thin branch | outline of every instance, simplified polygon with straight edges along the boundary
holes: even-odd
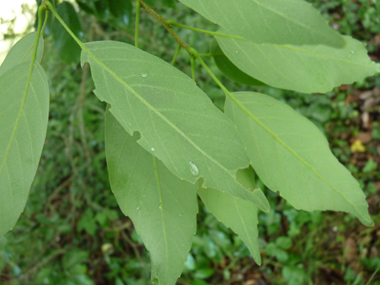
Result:
[[[144,2],[142,0],[138,0],[138,1],[144,9],[162,24],[174,38],[181,47],[182,47],[191,55],[190,49],[189,45],[182,40],[174,31],[171,27],[171,26],[167,21],[167,20],[157,13],[149,6]]]
[[[175,53],[174,57],[171,64],[174,66],[176,60],[179,54],[181,49],[181,45],[178,44],[177,49]]]

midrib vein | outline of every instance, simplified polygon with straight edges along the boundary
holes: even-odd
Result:
[[[162,215],[161,213],[162,218],[162,222],[164,237],[166,249],[166,274],[165,273],[166,278],[168,277],[169,261],[169,253],[168,240],[166,231],[165,214],[165,210],[163,204],[162,193],[160,180],[158,172],[156,159],[155,156],[152,155],[153,159],[154,169],[156,177],[157,187],[159,196],[160,204],[160,208]]]
[[[328,181],[323,177],[316,171],[315,172],[314,168],[305,161],[290,147],[279,138],[268,128],[259,120],[247,109],[244,106],[235,96],[237,105],[250,117],[260,126],[285,148],[307,167],[320,179],[330,186],[333,190],[342,196],[344,200],[345,200],[350,204],[352,205],[355,210],[359,213],[360,213],[356,206],[350,201],[337,189]]]
[[[15,125],[14,125],[11,136],[9,140],[5,154],[0,169],[0,176],[5,166],[10,149],[17,130],[20,120],[25,104],[27,95],[29,89],[31,78],[33,71],[33,67],[31,67],[31,69],[29,72],[28,77],[25,88],[24,93],[21,104],[20,109],[17,116]],[[34,66],[34,65],[35,64],[31,65]]]
[[[113,77],[126,88],[138,99],[147,107],[152,111],[171,127],[192,145],[196,149],[202,154],[218,166],[224,171],[230,175],[234,180],[234,175],[226,168],[212,157],[210,156],[202,149],[196,144],[184,133],[176,126],[166,117],[155,108],[141,96],[131,87],[112,70],[105,64],[94,55],[88,48],[84,46],[84,51],[99,65],[104,69]]]

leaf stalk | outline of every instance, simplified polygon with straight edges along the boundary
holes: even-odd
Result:
[[[177,47],[177,49],[172,61],[171,64],[174,66],[176,60],[182,47],[182,46],[178,44]]]
[[[42,29],[41,33],[44,34],[44,31],[47,24],[48,16],[48,11],[49,10],[45,9],[46,10],[44,23]]]
[[[66,30],[70,35],[77,43],[81,48],[87,52],[88,50],[83,43],[83,42],[80,41],[70,29],[62,19],[56,11],[54,7],[51,3],[50,1],[45,1],[45,4],[53,14]],[[43,7],[42,5],[41,7]]]
[[[196,82],[195,75],[195,58],[192,54],[192,56],[190,56],[191,68],[191,72],[193,81]]]

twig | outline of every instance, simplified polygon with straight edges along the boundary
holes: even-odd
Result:
[[[49,197],[47,200],[44,210],[44,215],[47,216],[47,212],[50,205],[52,201],[65,187],[71,183],[71,181],[75,178],[74,174],[73,176],[71,176],[58,186]]]
[[[144,9],[162,24],[174,38],[181,47],[182,47],[191,55],[190,49],[189,45],[182,40],[175,32],[171,27],[171,26],[167,21],[167,20],[157,13],[150,7],[144,2],[142,0],[138,0],[138,1]]]
[[[134,252],[137,259],[141,262],[142,262],[142,259],[137,247],[128,236],[124,231],[122,231],[120,232],[122,236],[132,248]]]

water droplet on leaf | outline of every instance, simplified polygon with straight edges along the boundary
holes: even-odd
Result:
[[[141,75],[142,78],[147,78],[148,76],[148,75],[144,73],[142,74]]]
[[[198,168],[194,163],[190,162],[189,161],[190,166],[190,170],[193,176],[198,176],[199,174],[199,170]]]
[[[161,204],[159,207],[160,210],[162,210]]]
[[[153,152],[156,150],[152,147],[151,150]]]

